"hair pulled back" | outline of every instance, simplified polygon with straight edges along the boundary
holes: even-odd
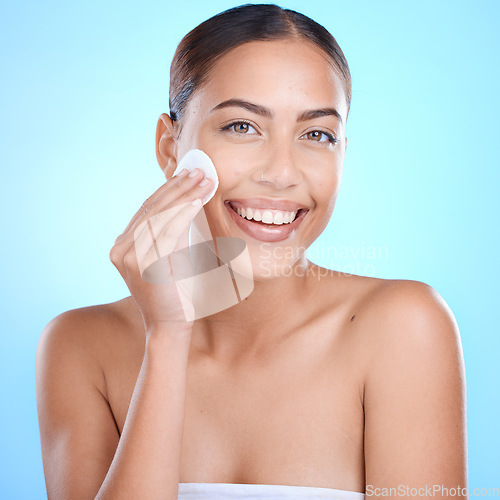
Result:
[[[190,97],[206,80],[211,70],[219,58],[233,49],[245,43],[255,41],[269,41],[290,38],[302,38],[310,41],[324,51],[340,74],[344,84],[344,89],[348,110],[351,102],[351,78],[349,68],[343,53],[333,36],[322,26],[303,14],[271,4],[246,4],[222,12],[198,25],[183,38],[177,48],[170,69],[170,91],[169,96],[170,116],[175,122],[181,118]]]

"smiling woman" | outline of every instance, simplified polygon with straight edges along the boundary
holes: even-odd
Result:
[[[294,254],[293,260],[269,261],[263,254],[262,242],[273,242],[293,248],[307,248],[322,232],[331,217],[339,187],[346,144],[345,128],[348,106],[343,80],[323,50],[307,39],[295,36],[273,41],[251,41],[235,47],[218,60],[201,88],[191,95],[180,123],[163,114],[157,134],[162,137],[156,154],[168,178],[175,163],[169,152],[173,146],[167,141],[175,141],[177,155],[181,157],[191,148],[199,148],[207,152],[217,167],[221,181],[216,197],[204,209],[214,236],[236,235],[245,239],[251,256],[255,280],[278,276],[291,266],[310,267],[303,255]],[[290,218],[289,223],[275,224],[274,217]]]
[[[246,5],[220,13],[188,33],[178,47],[171,66],[170,114],[162,114],[157,124],[156,155],[167,182],[146,200],[110,250],[110,257],[132,294],[115,303],[67,311],[50,322],[41,336],[37,356],[37,392],[43,460],[49,498],[129,499],[302,498],[357,499],[366,496],[419,495],[445,496],[443,488],[459,488],[458,497],[467,486],[464,371],[459,332],[452,313],[438,293],[423,282],[347,275],[317,266],[308,260],[304,251],[321,235],[331,217],[339,191],[347,143],[346,126],[351,96],[349,67],[335,39],[321,26],[301,14],[272,5]],[[208,235],[220,266],[222,242],[235,237],[246,245],[254,288],[249,296],[214,314],[188,321],[184,311],[192,297],[177,285],[172,251],[189,248],[187,264],[190,270],[199,264],[198,254],[190,248],[189,229]],[[175,172],[181,159],[192,149],[201,149],[213,160],[220,182],[214,195],[204,207],[201,202],[214,185],[199,170]],[[167,248],[169,280],[153,284],[142,278],[137,259],[151,256],[153,249]],[[204,292],[207,301],[226,293],[233,284],[220,281]]]

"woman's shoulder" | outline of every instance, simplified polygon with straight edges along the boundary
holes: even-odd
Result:
[[[450,307],[436,289],[423,281],[390,279],[379,280],[364,302],[365,309],[360,311],[358,329],[361,333],[358,352],[362,353],[363,405],[365,428],[365,453],[367,470],[371,470],[369,483],[374,484],[378,478],[387,477],[387,467],[380,467],[387,456],[393,457],[392,469],[395,477],[417,469],[430,478],[437,469],[455,475],[461,466],[463,436],[465,431],[465,370],[459,330]],[[447,457],[451,448],[458,460],[450,462]]]
[[[391,387],[399,380],[401,384],[400,390],[409,394],[427,377],[430,386],[437,390],[447,381],[458,390],[463,390],[456,385],[464,382],[464,365],[460,333],[456,320],[449,306],[437,290],[425,282],[406,279],[385,279],[351,275],[338,279],[345,294],[352,293],[353,298],[345,309],[348,313],[343,324],[349,325],[343,331],[349,345],[354,346],[355,357],[363,383],[364,402],[377,400],[377,395]],[[373,403],[369,408],[374,409]]]
[[[365,285],[369,292],[366,297],[367,307],[371,307],[373,311],[377,311],[381,320],[386,319],[391,322],[404,322],[407,326],[409,322],[417,325],[424,326],[424,322],[431,322],[447,320],[454,320],[453,313],[446,302],[437,290],[427,283],[418,280],[369,278],[360,277],[366,280]]]
[[[357,303],[354,309],[361,334],[363,349],[367,354],[368,366],[372,368],[377,365],[385,371],[394,358],[412,360],[419,356],[423,363],[435,363],[447,353],[461,353],[460,335],[457,323],[452,311],[439,292],[429,284],[421,281],[405,279],[385,279],[351,275],[343,279],[350,280],[351,288],[356,290]],[[460,361],[457,355],[456,363]]]
[[[409,337],[413,334],[417,335],[422,339],[427,336],[433,341],[437,341],[439,337],[447,336],[451,342],[459,334],[455,318],[449,306],[439,292],[430,285],[422,281],[406,279],[385,279],[330,271],[326,283],[331,307],[338,306],[350,314],[349,318],[355,317],[356,324],[362,326],[361,330],[366,337],[366,342],[373,342],[379,345],[381,340],[397,340],[404,336]]]
[[[449,307],[439,292],[430,285],[422,281],[406,279],[389,279],[350,274],[320,268],[318,275],[328,276],[327,285],[331,292],[331,296],[339,295],[353,303],[357,307],[376,313],[381,316],[387,315],[405,317],[409,314],[419,313],[421,315],[453,316]]]
[[[56,335],[61,340],[65,340],[82,345],[92,340],[106,342],[113,336],[120,336],[123,341],[128,337],[136,333],[136,328],[142,324],[139,311],[131,296],[114,302],[76,308],[63,312],[52,319],[45,327],[42,335]]]
[[[144,332],[140,313],[132,297],[128,297],[115,302],[82,307],[69,310],[62,313],[53,318],[44,328],[38,341],[37,356],[45,364],[50,363],[79,363],[94,371],[97,379],[103,374],[104,368],[113,363],[113,358],[120,356],[130,349],[140,349],[144,342]]]

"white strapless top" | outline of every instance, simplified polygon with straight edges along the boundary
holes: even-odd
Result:
[[[286,500],[315,500],[319,499],[334,500],[362,500],[366,497],[364,493],[320,487],[307,487],[301,486],[279,485],[247,484],[219,483],[179,483],[178,496],[178,500]]]

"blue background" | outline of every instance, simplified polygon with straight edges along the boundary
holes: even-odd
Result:
[[[168,112],[168,68],[176,46],[186,32],[205,19],[238,3],[223,1],[200,2],[128,1],[43,2],[3,1],[0,7],[1,80],[0,85],[1,239],[1,280],[2,330],[0,350],[1,411],[0,416],[0,498],[46,498],[35,399],[35,355],[39,334],[50,319],[69,309],[114,301],[129,295],[127,287],[107,257],[111,246],[142,202],[164,182],[154,151],[155,126],[160,112]],[[342,186],[332,221],[310,252],[311,259],[325,266],[359,274],[424,281],[434,287],[452,308],[461,330],[468,386],[469,487],[500,487],[499,379],[498,272],[499,96],[500,3],[493,1],[357,1],[317,0],[313,2],[285,1],[280,5],[301,11],[323,24],[335,35],[350,64],[353,80],[353,100],[347,131],[349,141]]]

